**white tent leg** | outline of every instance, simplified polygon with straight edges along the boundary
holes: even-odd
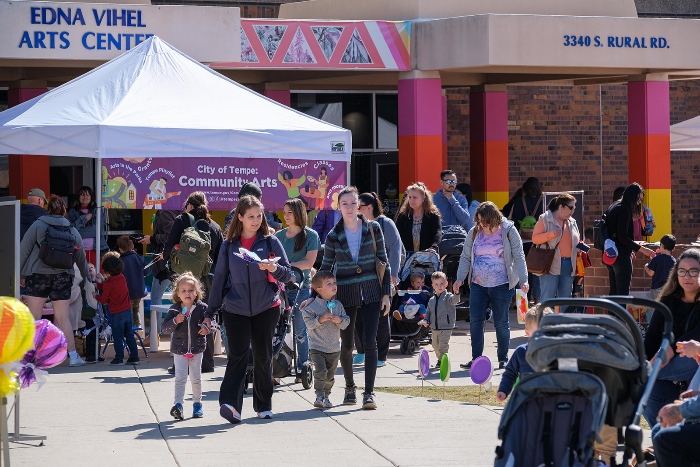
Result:
[[[96,195],[96,202],[97,208],[95,213],[96,217],[96,233],[95,244],[96,262],[95,266],[97,271],[101,271],[100,264],[100,257],[102,233],[102,173],[101,169],[102,165],[102,158],[98,157],[95,161],[95,173],[96,187],[95,191]]]

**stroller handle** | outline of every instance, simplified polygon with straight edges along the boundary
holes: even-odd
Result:
[[[292,277],[290,281],[285,284],[285,287],[289,290],[298,290],[303,282],[304,278],[303,272],[299,267],[291,266]]]
[[[613,301],[622,305],[632,305],[643,306],[648,308],[652,308],[659,311],[663,315],[664,321],[663,337],[669,339],[669,343],[673,341],[673,316],[671,310],[664,304],[660,302],[645,298],[630,296],[615,295],[611,296],[602,296],[601,298]]]
[[[543,309],[546,307],[553,307],[558,306],[567,307],[565,312],[572,310],[576,307],[595,307],[602,308],[609,311],[625,323],[630,330],[635,342],[635,346],[637,350],[640,366],[644,366],[646,363],[643,338],[636,322],[624,307],[609,298],[557,298],[545,300],[538,305],[537,309],[538,321],[540,321],[543,315]]]

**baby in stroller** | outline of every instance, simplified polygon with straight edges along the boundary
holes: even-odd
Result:
[[[427,305],[432,294],[432,290],[425,285],[425,275],[421,272],[415,272],[410,275],[410,281],[411,285],[408,289],[409,293],[404,294],[402,298],[402,303],[397,310],[393,311],[393,317],[398,320],[409,319],[416,319],[421,320],[425,318]],[[411,293],[415,291],[423,292],[421,293]]]

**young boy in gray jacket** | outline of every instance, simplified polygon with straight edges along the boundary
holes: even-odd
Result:
[[[329,271],[319,271],[313,277],[311,286],[317,292],[317,297],[309,304],[300,310],[308,331],[310,358],[314,365],[314,388],[317,396],[313,407],[322,408],[331,408],[332,404],[329,399],[340,356],[340,330],[346,329],[349,324],[350,319],[339,301],[334,300],[337,290],[335,275]]]
[[[446,275],[442,272],[438,271],[431,274],[431,283],[434,293],[428,302],[426,318],[418,323],[424,326],[430,326],[432,333],[432,343],[437,359],[436,368],[439,368],[442,355],[448,353],[450,337],[455,326],[456,316],[456,306],[460,301],[460,294],[454,294],[447,291],[448,281]]]

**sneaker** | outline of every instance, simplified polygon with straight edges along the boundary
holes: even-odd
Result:
[[[377,363],[377,367],[384,367],[386,365],[386,361],[382,360],[378,360]]]
[[[78,357],[70,357],[70,362],[69,366],[72,367],[77,367],[85,365],[86,363],[81,357],[77,356]]]
[[[113,365],[124,365],[124,363],[122,359],[115,358],[108,364]]]
[[[93,364],[99,362],[104,362],[105,360],[106,359],[102,357],[98,357],[97,359],[92,358],[88,358],[84,361],[89,364]]]
[[[499,361],[499,369],[505,369],[507,362],[505,361]]]
[[[314,406],[314,407],[319,408],[323,408],[324,402],[324,398],[323,396],[319,396],[315,399]]]
[[[435,365],[434,368],[436,369],[440,369],[441,365],[441,364],[440,360],[438,360]]]
[[[346,387],[345,390],[345,395],[343,401],[343,405],[353,405],[357,403],[356,392],[356,386],[351,386],[353,387]]]
[[[360,365],[364,364],[365,359],[365,355],[363,354],[359,354],[358,352],[353,358],[353,365]]]
[[[193,405],[193,418],[202,418],[203,416],[202,404],[199,402],[195,402]]]
[[[395,319],[401,321],[403,317],[402,316],[400,311],[396,310],[393,313],[394,320]]]
[[[363,402],[362,409],[367,410],[373,410],[377,408],[376,401],[375,403],[374,397],[374,393],[363,393]]]
[[[460,364],[460,367],[464,369],[470,369],[472,365],[473,361],[473,360],[467,363],[464,363]]]
[[[272,419],[273,417],[273,413],[270,411],[263,411],[257,413],[258,418],[263,419]]]
[[[136,365],[140,364],[140,359],[138,358],[128,358],[126,362],[127,365]]]
[[[241,416],[239,412],[234,408],[227,404],[222,404],[220,407],[220,415],[232,424],[237,424],[241,422]]]
[[[170,415],[177,420],[182,420],[184,419],[183,414],[183,406],[179,403],[177,403],[171,408]]]
[[[174,365],[172,366],[167,368],[167,372],[170,374],[174,375],[175,374],[175,370]]]
[[[329,399],[327,397],[323,399],[323,408],[332,408],[333,406]]]

